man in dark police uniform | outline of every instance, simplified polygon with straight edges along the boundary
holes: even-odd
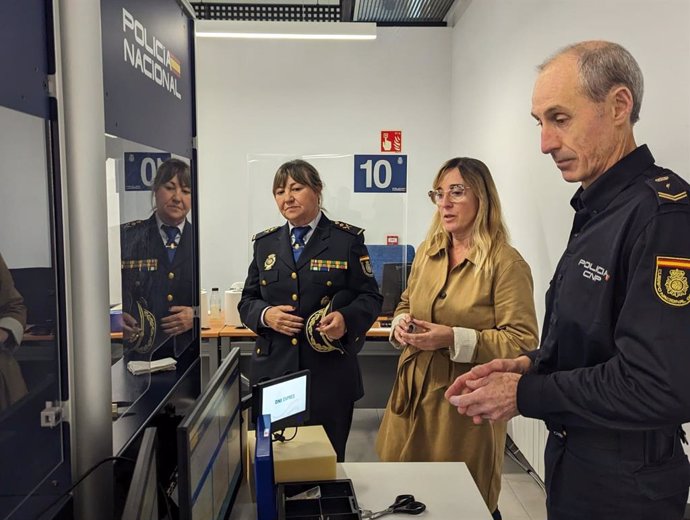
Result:
[[[592,40],[569,46],[541,65],[533,93],[532,114],[541,127],[541,152],[551,155],[566,181],[582,183],[570,202],[576,212],[567,248],[558,264],[546,298],[546,310],[540,350],[513,360],[494,360],[457,379],[445,394],[453,405],[476,421],[509,419],[518,414],[544,420],[549,431],[545,457],[548,514],[550,520],[574,519],[677,520],[683,517],[690,481],[690,466],[680,443],[686,440],[681,424],[690,420],[690,209],[687,183],[674,173],[655,165],[648,147],[636,145],[632,128],[639,116],[643,90],[642,74],[634,58],[620,45]]]

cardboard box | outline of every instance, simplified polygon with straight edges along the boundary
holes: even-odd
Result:
[[[287,442],[273,442],[274,473],[276,484],[286,482],[297,482],[317,480],[336,480],[336,454],[322,426],[300,426],[295,438]],[[254,454],[256,442],[255,431],[247,431],[247,456],[248,479],[253,500],[255,496],[255,491],[253,487],[253,474]],[[287,428],[285,437],[289,438],[295,431],[291,428]]]

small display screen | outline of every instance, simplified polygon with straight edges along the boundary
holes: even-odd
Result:
[[[305,374],[300,377],[267,387],[263,388],[261,413],[271,415],[271,423],[276,423],[285,418],[305,412],[307,408],[307,375]]]
[[[259,415],[269,415],[271,419],[271,427],[272,431],[304,424],[309,417],[309,406],[310,378],[311,374],[309,370],[302,370],[297,372],[259,383],[254,385],[252,394],[252,421],[255,426]]]

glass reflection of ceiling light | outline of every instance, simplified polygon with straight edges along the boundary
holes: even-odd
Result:
[[[376,40],[376,23],[307,22],[264,22],[244,21],[198,20],[195,24],[195,32],[197,37],[214,38],[274,39],[353,40]]]

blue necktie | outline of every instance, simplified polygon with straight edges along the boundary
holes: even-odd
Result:
[[[177,244],[175,240],[180,231],[178,227],[166,225],[161,226],[167,237],[166,245],[169,262],[172,262],[174,258],[177,246]]]
[[[293,255],[295,262],[298,260],[305,246],[304,238],[311,228],[308,226],[302,226],[300,227],[294,227],[292,230],[292,245]]]

